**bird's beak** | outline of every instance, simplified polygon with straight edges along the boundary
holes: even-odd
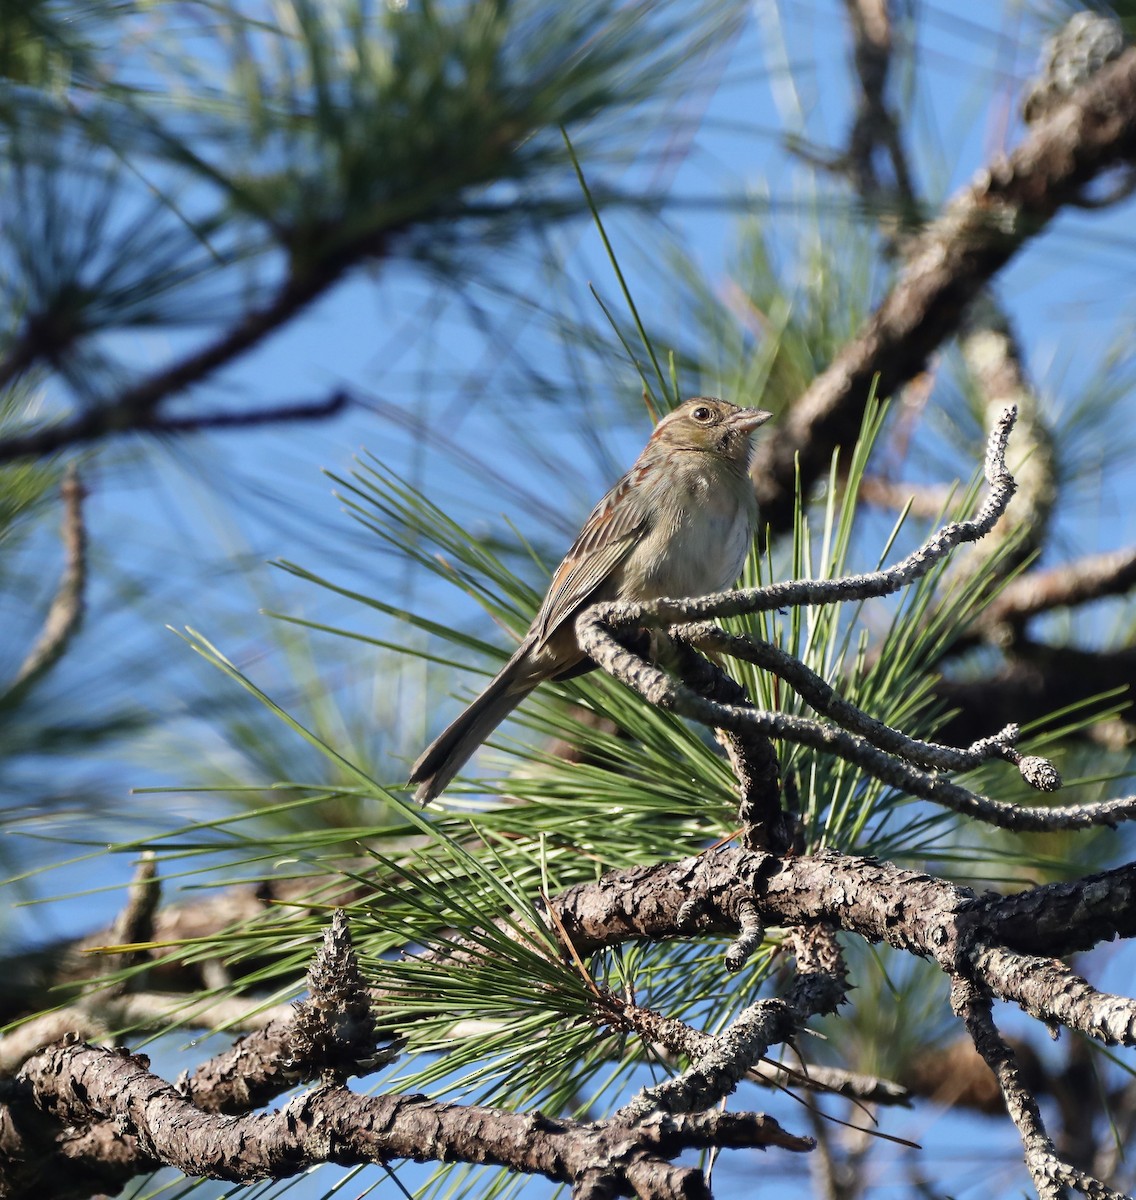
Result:
[[[750,434],[773,416],[770,412],[754,408],[742,408],[730,418],[730,424],[732,428],[738,429],[745,434]]]

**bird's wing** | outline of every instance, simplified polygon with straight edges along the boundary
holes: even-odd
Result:
[[[547,640],[567,618],[577,612],[622,563],[648,524],[647,509],[639,498],[637,471],[633,467],[600,501],[589,516],[576,540],[554,574],[547,594],[533,627],[538,646]]]

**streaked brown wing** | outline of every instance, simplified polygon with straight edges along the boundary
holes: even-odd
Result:
[[[632,487],[637,483],[641,468],[637,467],[620,479],[593,509],[576,540],[555,572],[534,626],[538,647],[598,589],[629,553],[648,523],[645,505],[629,498]]]

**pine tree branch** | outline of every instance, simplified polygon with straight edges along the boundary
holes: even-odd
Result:
[[[807,490],[829,463],[834,446],[855,441],[865,401],[878,375],[877,393],[888,396],[922,370],[931,352],[957,330],[968,304],[1029,239],[1040,234],[1062,207],[1076,202],[1086,184],[1115,166],[1136,159],[1136,47],[1131,48],[1096,74],[1032,130],[1012,154],[993,160],[908,247],[905,264],[889,294],[860,330],[816,378],[757,452],[753,474],[765,522],[776,532],[790,529],[799,468],[800,486]]]
[[[1011,897],[978,897],[969,889],[920,873],[906,871],[891,864],[827,851],[809,856],[779,858],[723,847],[700,856],[652,866],[609,871],[596,881],[578,885],[553,898],[559,923],[581,956],[637,938],[655,941],[694,935],[724,935],[738,929],[737,907],[742,899],[754,905],[767,927],[809,928],[820,923],[936,961],[950,974],[969,962],[972,954],[995,948],[1018,957],[1014,980],[1035,967],[1029,956],[1072,952],[1117,937],[1136,937],[1136,865],[1073,882],[1030,889]],[[1017,991],[1003,993],[1002,977],[983,978],[999,997],[1019,1002]],[[1111,1034],[1131,1043],[1132,1034],[1114,1029]]]
[[[1129,864],[1074,881],[1047,884],[1010,895],[987,900],[985,919],[996,942],[1024,953],[1063,956],[1090,949],[1114,938],[1136,938],[1136,864]]]
[[[369,258],[382,257],[397,228],[369,231],[327,251],[320,257],[310,256],[302,269],[296,262],[267,302],[251,310],[213,340],[120,392],[111,403],[90,407],[57,424],[0,437],[0,463],[47,454],[122,432],[156,428],[177,429],[181,418],[158,418],[157,411],[163,402],[212,376],[281,328],[342,279],[357,264]],[[302,406],[277,419],[309,419],[336,411],[343,401],[338,394],[322,407]],[[185,427],[201,428],[205,423],[222,424],[222,414],[194,419]],[[233,414],[228,423],[248,423]],[[269,418],[255,417],[259,424]]]
[[[988,932],[987,942],[1024,955],[1061,955],[1089,949],[1112,938],[1136,938],[1136,865],[980,901],[968,889],[880,863],[827,851],[821,854],[786,858],[723,847],[705,855],[652,866],[608,871],[596,881],[569,889],[552,900],[567,936],[582,956],[638,937],[656,940],[737,933],[739,900],[753,902],[766,926],[795,926],[823,921],[873,941],[881,941],[922,954],[929,951],[925,938],[905,942],[908,919],[890,912],[891,897],[906,895],[922,914],[917,926],[953,927],[964,911]],[[100,960],[88,952],[113,940],[109,929],[78,939],[62,941],[30,954],[0,959],[0,975],[16,980],[38,972],[39,978],[4,1015],[11,1022],[23,1012],[45,1007],[67,984],[80,984],[100,969]],[[154,941],[203,940],[255,922],[265,915],[262,887],[239,887],[160,909],[154,920]],[[302,918],[336,903],[351,904],[370,894],[349,872],[343,877],[288,879],[273,890]],[[203,986],[199,971],[166,961],[170,951],[154,949],[148,974],[192,993]]]
[[[1010,1115],[1019,1131],[1023,1146],[1026,1164],[1041,1200],[1064,1200],[1070,1187],[1095,1200],[1128,1200],[1123,1195],[1060,1159],[1046,1132],[1036,1100],[1022,1081],[1012,1049],[1001,1036],[993,1021],[989,996],[969,979],[957,978],[952,981],[951,1006],[964,1021],[975,1046],[996,1076]]]
[[[1020,955],[997,947],[985,946],[974,950],[973,961],[982,979],[998,979],[998,993],[1001,998],[1016,1002],[1024,1011],[1054,1028],[1063,1026],[1107,1045],[1136,1046],[1136,1000],[1099,991],[1056,959]]]
[[[812,1140],[787,1134],[773,1119],[759,1114],[711,1112],[634,1123],[616,1120],[587,1123],[551,1119],[538,1113],[518,1114],[485,1107],[438,1103],[417,1095],[360,1096],[332,1084],[301,1094],[274,1114],[233,1117],[201,1112],[149,1069],[147,1059],[75,1044],[57,1044],[24,1065],[15,1095],[9,1090],[0,1165],[8,1168],[6,1200],[41,1198],[43,1174],[52,1172],[56,1198],[91,1195],[113,1170],[120,1186],[134,1175],[164,1165],[194,1176],[245,1182],[293,1177],[322,1162],[349,1165],[407,1159],[422,1162],[465,1162],[496,1165],[570,1184],[590,1172],[612,1177],[617,1191],[655,1200],[684,1200],[710,1196],[698,1169],[673,1167],[667,1160],[688,1149],[777,1147],[796,1152],[811,1150]],[[67,1140],[65,1163],[17,1157],[30,1141],[52,1135]],[[125,1153],[117,1162],[107,1162],[102,1150],[110,1122]],[[83,1174],[92,1162],[103,1164],[103,1179]],[[24,1096],[33,1092],[41,1117],[32,1112]],[[69,1165],[70,1188],[59,1178]]]
[[[1048,569],[1032,571],[1017,578],[1007,585],[974,622],[973,628],[987,638],[994,635],[999,626],[1020,626],[1032,617],[1061,608],[1073,608],[1105,597],[1126,594],[1136,586],[1136,549],[1128,548],[1111,552],[1089,555]]]
[[[691,934],[689,914],[695,899],[697,933],[723,933],[736,928],[742,900],[753,906],[766,924],[794,928],[799,970],[786,1000],[760,1001],[725,1039],[697,1035],[684,1049],[698,1057],[694,1067],[635,1108],[632,1133],[625,1121],[619,1137],[681,1119],[656,1112],[696,1110],[730,1089],[752,1069],[771,1041],[787,1039],[809,1013],[832,1011],[846,988],[843,966],[827,925],[935,960],[955,980],[975,972],[979,985],[1053,1023],[1064,1023],[1105,1041],[1133,1043],[1132,1002],[1101,996],[1054,964],[1026,958],[1007,933],[1032,947],[1061,912],[1095,905],[1094,928],[1104,938],[1106,913],[1114,912],[1113,932],[1136,933],[1123,887],[1136,868],[1012,898],[979,898],[967,889],[885,863],[830,853],[782,860],[740,849],[722,849],[674,863],[611,872],[553,898],[560,926],[580,955],[633,938],[660,940]],[[2,1146],[19,1159],[12,1196],[31,1195],[49,1177],[56,1196],[72,1195],[57,1158],[25,1152],[54,1138],[25,1107],[28,1087],[50,1119],[79,1127],[68,1135],[68,1165],[84,1172],[96,1155],[103,1175],[84,1174],[87,1183],[121,1168],[120,1179],[163,1162],[194,1173],[245,1179],[265,1170],[280,1176],[318,1161],[367,1162],[394,1157],[466,1157],[470,1121],[492,1148],[468,1161],[491,1162],[569,1182],[563,1163],[578,1151],[579,1177],[608,1170],[604,1140],[631,1111],[587,1128],[455,1106],[425,1106],[419,1098],[390,1097],[362,1100],[334,1086],[297,1098],[277,1118],[242,1118],[235,1124],[209,1124],[217,1106],[244,1113],[296,1081],[298,1064],[310,1077],[328,1066],[336,1078],[367,1066],[374,1036],[369,997],[360,992],[341,916],[332,928],[310,979],[312,1019],[326,1034],[306,1038],[302,1005],[288,1043],[275,1031],[246,1038],[233,1053],[232,1079],[261,1060],[277,1071],[276,1083],[217,1105],[227,1085],[182,1084],[197,1106],[151,1074],[142,1061],[68,1043],[43,1052],[25,1064],[15,1094],[9,1089]],[[1096,1186],[1045,1153],[1029,1121],[1028,1100],[980,1017],[967,1025],[1001,1082],[1011,1111],[1027,1131],[1027,1153],[1070,1186]],[[650,1138],[637,1167],[619,1178],[639,1195],[670,1196],[698,1181],[676,1176]],[[683,1140],[680,1147],[736,1144],[724,1140]],[[109,1129],[100,1122],[113,1122],[117,1158],[108,1152]],[[368,1031],[362,1043],[349,1030],[361,1021]],[[1110,910],[1103,895],[1110,887],[1121,897]],[[451,949],[443,955],[460,970],[461,952]],[[236,1160],[230,1138],[239,1138],[242,1151]],[[372,1138],[376,1123],[392,1136]],[[349,1128],[363,1131],[359,1140],[346,1135]],[[326,1038],[330,1059],[318,1046]]]

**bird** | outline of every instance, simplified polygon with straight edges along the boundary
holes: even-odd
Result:
[[[728,588],[739,577],[757,526],[757,505],[749,470],[753,432],[773,415],[758,408],[741,407],[713,396],[691,397],[659,421],[638,459],[596,505],[553,576],[537,616],[511,658],[475,700],[426,748],[411,769],[408,784],[416,787],[415,798],[423,806],[441,794],[473,753],[516,706],[544,680],[562,680],[582,674],[595,666],[576,643],[575,617],[591,603],[614,600],[637,601],[700,596]]]

